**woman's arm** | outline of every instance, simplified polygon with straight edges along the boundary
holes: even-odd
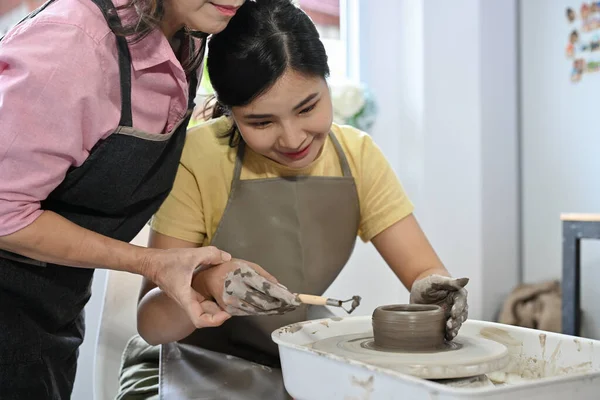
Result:
[[[375,236],[371,241],[378,251],[406,288],[410,290],[414,282],[429,275],[435,274],[445,276],[451,276],[448,272],[435,252],[418,223],[414,215],[410,214]]]
[[[129,272],[143,275],[150,276],[148,258],[153,252],[149,249],[136,246],[104,236],[81,227],[73,223],[59,215],[50,211],[44,211],[33,223],[14,233],[0,237],[0,249],[19,254],[39,261],[73,267],[88,268],[105,268]]]
[[[129,272],[143,275],[147,281],[155,282],[168,294],[171,302],[179,305],[179,309],[185,314],[189,315],[188,320],[193,320],[196,326],[213,326],[210,319],[201,314],[202,306],[198,300],[198,294],[190,286],[193,272],[197,267],[223,263],[231,259],[230,255],[213,247],[166,250],[162,249],[138,247],[121,241],[109,238],[81,227],[50,211],[44,211],[33,223],[14,233],[0,237],[0,248],[15,253],[40,261],[73,267],[92,268],[105,268]]]
[[[137,317],[137,326],[140,336],[150,344],[159,344],[171,342],[185,338],[195,330],[196,326],[181,307],[154,284],[151,280],[143,279],[139,297]],[[207,295],[200,279],[192,279],[192,287],[197,293],[197,300],[201,307],[199,317],[204,321],[203,326],[219,326],[230,316],[213,302],[206,300]],[[161,249],[190,248],[198,248],[198,244],[164,235],[151,229],[149,240],[149,247]]]

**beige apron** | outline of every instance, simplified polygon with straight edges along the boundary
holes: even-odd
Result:
[[[245,145],[241,142],[238,149],[231,190],[227,206],[211,244],[230,253],[235,257],[253,262],[263,267],[294,293],[322,294],[336,278],[347,262],[354,248],[360,219],[360,212],[356,187],[345,155],[337,139],[331,132],[329,136],[336,149],[343,173],[343,177],[284,177],[250,180],[240,180]],[[290,398],[284,389],[277,346],[271,339],[271,332],[285,325],[310,319],[309,310],[305,305],[285,315],[232,317],[220,327],[199,329],[182,341],[161,346],[160,398],[165,400],[178,399],[278,400]]]

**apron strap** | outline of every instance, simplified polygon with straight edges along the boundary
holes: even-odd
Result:
[[[352,177],[352,175],[347,158],[338,140],[333,132],[330,131],[329,136],[331,139],[338,154],[342,171],[344,177]]]
[[[131,58],[126,38],[115,34],[117,46],[120,77],[121,99],[121,114],[119,126],[133,127],[132,115],[131,92]],[[116,9],[110,0],[91,0],[98,6],[109,26],[110,27],[116,26],[122,29],[122,25]]]
[[[233,190],[233,185],[238,181],[240,180],[241,173],[246,144],[243,140],[239,140],[237,146],[238,146],[236,155],[236,159],[233,176],[232,183],[232,188]]]
[[[346,177],[352,177],[352,173],[346,156],[338,140],[334,134],[330,130],[329,136],[335,148],[338,155],[343,176]],[[232,182],[232,188],[235,183],[240,180],[241,173],[246,144],[243,140],[239,140],[238,146]]]
[[[38,13],[42,11],[49,5],[55,1],[56,0],[49,0],[42,4],[41,6],[34,10],[19,21],[15,26],[20,24],[29,19],[35,17]],[[3,35],[1,38],[0,36],[0,40],[1,42],[4,37]]]

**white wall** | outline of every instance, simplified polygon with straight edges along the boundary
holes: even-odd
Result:
[[[598,121],[598,113],[600,86],[600,72],[584,76],[580,83],[574,84],[569,80],[572,64],[565,58],[565,49],[570,28],[564,15],[567,5],[579,10],[582,1],[566,0],[520,0],[521,19],[522,119],[523,197],[523,233],[524,277],[527,282],[534,282],[561,277],[561,254],[562,237],[559,216],[561,212],[600,212],[600,125]],[[600,275],[600,243],[592,241],[582,245],[582,281],[583,335],[600,338],[600,304],[597,298]]]
[[[394,166],[416,206],[416,212],[427,235],[453,275],[470,277],[470,315],[474,318],[492,319],[504,298],[519,279],[519,224],[517,156],[517,78],[516,5],[514,1],[459,0],[451,2],[440,0],[379,0],[375,2],[360,2],[360,77],[371,86],[382,111],[372,134]]]
[[[517,282],[518,276],[517,118],[516,65],[516,6],[514,1],[463,0],[451,2],[441,1],[424,1],[425,29],[425,105],[423,203],[424,224],[432,240],[452,270],[458,275],[465,275],[472,278],[470,285],[472,315],[477,318],[492,319],[506,295]]]
[[[521,260],[520,201],[520,168],[518,83],[518,9],[516,0],[489,1],[481,0],[480,5],[480,42],[481,60],[480,67],[481,101],[480,105],[481,119],[481,166],[482,232],[483,244],[482,264],[484,268],[482,287],[484,295],[483,308],[483,318],[490,318],[496,314],[509,291],[520,281],[522,272]]]

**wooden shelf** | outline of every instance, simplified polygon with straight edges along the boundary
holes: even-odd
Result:
[[[563,213],[560,217],[561,221],[570,221],[577,222],[575,221],[586,222],[600,222],[600,214],[584,213]]]

